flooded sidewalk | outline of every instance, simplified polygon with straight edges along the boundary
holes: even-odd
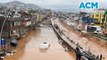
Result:
[[[56,35],[51,27],[42,27],[40,28],[39,28],[35,31],[33,31],[29,33],[28,34],[25,38],[22,38],[19,42],[19,44],[18,49],[17,47],[15,51],[17,52],[12,56],[6,56],[4,60],[75,60],[75,56],[71,53],[71,54],[68,52],[64,51],[64,49],[62,45],[60,43],[59,45],[58,39]],[[41,51],[39,48],[40,43],[43,42],[44,41],[50,44],[50,46],[47,50]]]

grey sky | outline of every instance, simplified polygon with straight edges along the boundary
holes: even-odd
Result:
[[[98,2],[99,4],[99,8],[107,8],[107,0],[0,0],[0,2],[4,2],[2,3],[13,1],[20,1],[26,3],[32,3],[36,5],[38,5],[44,8],[58,9],[69,9],[67,10],[71,9],[75,9],[73,10],[78,9],[79,9],[80,2]],[[85,9],[86,11],[88,10],[86,9]],[[80,10],[82,10],[81,8]]]

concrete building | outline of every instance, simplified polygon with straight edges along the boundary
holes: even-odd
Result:
[[[6,19],[6,20],[6,21],[4,25],[3,30],[2,37],[4,37],[8,39],[13,38],[17,39],[22,37],[26,32],[34,28],[35,28],[36,22],[36,17],[33,15],[29,13],[23,12],[19,12],[14,14],[12,16],[12,13],[10,18],[10,15],[7,19],[6,18],[5,16],[0,16],[1,20],[0,18],[0,28],[1,28],[4,21]],[[2,13],[2,15],[3,15],[3,14]]]
[[[100,10],[95,10],[93,14],[94,23],[97,24],[101,24],[102,22],[102,21],[105,11],[104,9],[98,9]]]

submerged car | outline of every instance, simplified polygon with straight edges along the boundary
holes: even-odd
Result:
[[[40,44],[39,48],[42,49],[46,49],[50,47],[50,46],[47,42],[44,42],[40,43]]]

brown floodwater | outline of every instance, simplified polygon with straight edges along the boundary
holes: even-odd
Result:
[[[21,38],[19,41],[19,44],[17,48],[15,49],[16,53],[12,56],[6,56],[4,60],[75,60],[75,57],[73,53],[71,51],[70,53],[65,51],[64,52],[64,47],[60,44],[58,43],[58,39],[56,35],[51,27],[43,26],[45,27],[38,28],[37,30],[33,31],[31,31],[31,32],[27,34],[25,38]],[[45,41],[50,44],[50,46],[47,50],[41,51],[39,48],[40,43],[42,42]]]

